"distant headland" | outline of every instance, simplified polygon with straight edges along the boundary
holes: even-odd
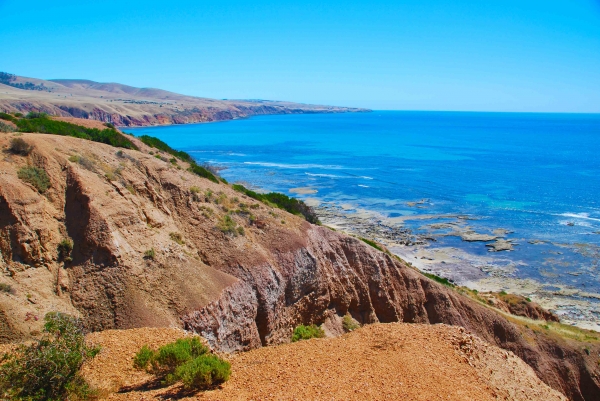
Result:
[[[180,124],[230,120],[259,115],[366,112],[371,110],[366,109],[305,104],[282,101],[260,100],[222,100],[189,96],[153,88],[139,88],[117,83],[101,83],[89,80],[75,79],[64,79],[44,80],[19,76],[0,71],[0,111],[10,113],[42,112],[61,117],[72,117],[96,120],[120,126],[142,126]]]

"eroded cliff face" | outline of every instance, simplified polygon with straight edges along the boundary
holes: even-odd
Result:
[[[12,293],[0,293],[0,341],[11,341],[35,334],[46,311],[59,310],[80,315],[90,329],[181,326],[205,336],[213,347],[230,352],[287,342],[295,325],[331,321],[348,313],[361,323],[392,322],[443,323],[462,326],[493,344],[514,352],[530,365],[544,382],[575,400],[594,400],[600,395],[598,363],[600,348],[593,343],[585,344],[526,329],[482,305],[432,281],[395,258],[370,247],[356,239],[306,222],[298,217],[256,202],[222,184],[215,184],[185,171],[185,163],[175,165],[149,154],[152,150],[139,143],[141,151],[119,150],[105,145],[72,138],[27,133],[21,137],[36,147],[28,157],[13,155],[6,151],[10,135],[0,137],[4,152],[0,167],[0,218],[1,282],[12,286]],[[51,180],[51,188],[43,195],[17,177],[17,171],[28,164],[45,168]],[[225,215],[229,215],[244,234],[227,233],[219,228]],[[68,259],[58,253],[59,242],[70,237],[74,244]],[[261,220],[261,229],[251,222]]]

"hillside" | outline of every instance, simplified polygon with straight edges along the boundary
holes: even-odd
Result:
[[[325,324],[331,334],[341,333],[342,316],[349,314],[362,324],[400,322],[460,325],[485,341],[514,353],[529,365],[543,382],[574,400],[595,400],[600,391],[598,334],[543,321],[514,316],[493,307],[473,294],[434,281],[400,260],[353,237],[310,223],[267,202],[258,201],[226,184],[214,182],[188,171],[189,163],[144,144],[138,138],[123,136],[139,150],[120,148],[80,138],[34,133],[0,134],[3,156],[0,162],[0,285],[0,342],[20,341],[38,335],[45,312],[62,311],[81,316],[88,329],[95,331],[149,327],[176,327],[199,333],[219,352],[238,352],[289,342],[293,328],[300,324]],[[43,192],[27,181],[23,171],[43,170],[48,176]],[[12,139],[22,139],[31,149],[21,153],[10,151]],[[96,122],[99,130],[107,127]]]
[[[119,126],[138,126],[193,123],[237,119],[255,115],[276,114],[329,113],[355,112],[368,111],[363,109],[302,104],[280,101],[256,100],[220,100],[188,96],[152,88],[137,88],[116,83],[102,83],[86,80],[68,79],[46,80],[16,76],[0,72],[0,111],[11,113],[16,112],[26,113],[31,111],[42,112],[57,116],[89,119],[112,123]]]
[[[88,335],[88,341],[102,346],[102,353],[84,368],[84,374],[92,384],[104,390],[109,400],[158,400],[167,398],[217,400],[332,400],[450,400],[454,401],[477,400],[510,400],[514,401],[537,400],[551,401],[566,400],[564,396],[542,383],[530,367],[513,354],[490,345],[459,328],[443,325],[372,324],[338,338],[316,339],[272,347],[266,347],[244,353],[228,356],[233,372],[230,380],[216,389],[200,393],[199,397],[185,392],[177,385],[155,390],[149,384],[152,377],[133,368],[133,355],[145,344],[161,345],[186,335],[174,329],[137,329],[120,331],[112,330]]]

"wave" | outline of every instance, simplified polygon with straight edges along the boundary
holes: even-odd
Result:
[[[367,188],[371,188],[370,187],[366,185],[358,184],[359,187]]]
[[[339,178],[341,179],[345,178],[349,178],[347,177],[337,175],[320,173],[311,173],[305,172],[306,175],[314,177],[331,178]]]
[[[318,169],[345,169],[345,167],[337,165],[330,165],[308,164],[285,164],[281,163],[261,162],[244,162],[244,164],[252,165],[256,165],[266,167],[272,167],[292,169],[309,169],[313,168]]]
[[[364,176],[359,176],[359,178],[361,178],[369,180],[373,180],[373,179],[372,177]]]
[[[563,214],[558,214],[558,216],[568,217],[573,218],[582,219],[600,222],[600,218],[594,218],[589,216],[589,213],[561,213]]]

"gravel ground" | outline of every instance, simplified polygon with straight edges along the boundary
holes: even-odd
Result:
[[[316,339],[272,347],[267,347],[226,357],[232,364],[232,378],[215,390],[185,395],[177,385],[161,389],[150,386],[151,376],[132,369],[132,360],[136,351],[145,343],[157,347],[187,334],[177,329],[138,329],[95,333],[88,336],[88,340],[103,347],[101,354],[84,369],[84,374],[92,384],[102,389],[105,396],[112,400],[138,401],[159,399],[244,400],[451,400],[566,400],[562,396],[542,383],[525,363],[511,353],[490,345],[458,328],[442,325],[390,324],[369,325],[339,338]]]

